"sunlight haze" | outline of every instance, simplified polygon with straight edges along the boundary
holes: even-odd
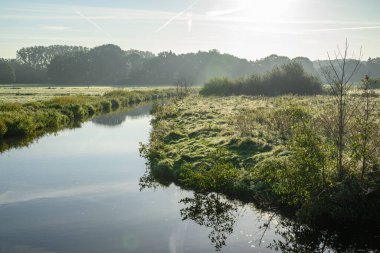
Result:
[[[252,60],[263,58],[271,54],[285,55],[289,57],[304,56],[314,60],[326,58],[326,52],[348,39],[352,48],[363,48],[364,58],[380,56],[380,39],[378,35],[380,30],[380,2],[373,0],[354,1],[300,0],[217,0],[152,0],[130,1],[110,0],[112,1],[66,0],[49,1],[45,0],[28,1],[24,0],[14,0],[10,1],[0,0],[0,57],[14,58],[17,50],[23,47],[38,45],[64,44],[91,47],[108,43],[116,44],[126,50],[130,48],[151,51],[155,53],[171,50],[176,53],[195,52],[199,50],[206,51],[214,49]]]

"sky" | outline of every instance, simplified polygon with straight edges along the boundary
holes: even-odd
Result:
[[[135,49],[157,53],[171,50],[176,53],[207,51],[213,49],[251,60],[259,59],[274,53],[290,57],[305,56],[313,60],[326,58],[327,52],[333,52],[338,46],[343,46],[347,38],[351,49],[358,53],[362,46],[363,59],[370,57],[380,57],[380,0],[133,0],[10,0],[0,0],[0,58],[14,58],[18,49],[29,46],[61,44],[91,47],[110,43],[118,45],[124,50]]]

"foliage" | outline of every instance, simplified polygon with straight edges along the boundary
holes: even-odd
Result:
[[[17,57],[16,55],[17,60],[24,64],[28,65],[35,69],[42,69],[47,67],[55,56],[73,52],[83,51],[87,51],[87,48],[75,46],[57,45],[46,46],[35,46],[22,48],[17,51]]]
[[[122,107],[127,107],[145,101],[149,101],[161,98],[175,96],[175,90],[171,89],[162,89],[158,90],[132,91],[115,91],[107,93],[102,96],[86,96],[82,95],[72,96],[63,96],[54,98],[40,102],[16,103],[0,103],[0,140],[5,141],[15,138],[24,137],[31,139],[28,137],[36,137],[47,132],[53,132],[66,127],[71,127],[78,126],[82,122],[96,114],[112,111]],[[0,148],[1,152],[4,149]]]
[[[292,62],[279,67],[275,67],[269,72],[262,76],[254,75],[247,78],[238,79],[234,81],[232,81],[226,78],[221,78],[213,79],[206,83],[200,92],[202,94],[207,96],[212,95],[226,96],[229,95],[263,95],[276,96],[286,94],[297,94],[304,95],[317,94],[322,92],[321,82],[315,77],[305,73],[301,64],[294,62]]]
[[[181,184],[182,184],[186,187],[202,192],[208,192],[212,191],[221,192],[229,192],[233,187],[233,182],[238,173],[237,169],[230,163],[223,162],[223,156],[213,155],[212,159],[214,160],[212,164],[206,165],[202,164],[194,168],[189,164],[185,164],[182,169],[179,176]]]
[[[0,59],[0,84],[5,84],[14,83],[15,81],[15,73],[11,66],[6,60]]]
[[[131,50],[124,51],[115,45],[109,44],[88,49],[84,47],[60,45],[24,47],[17,51],[17,58],[10,61],[12,67],[15,72],[17,83],[45,83],[83,85],[96,84],[145,86],[150,85],[174,85],[178,79],[185,78],[192,81],[195,85],[201,85],[213,78],[225,76],[230,79],[234,79],[244,76],[264,74],[285,64],[300,64],[308,74],[317,76],[320,68],[327,65],[326,61],[312,61],[305,57],[297,57],[293,59],[283,56],[273,55],[254,61],[250,61],[227,54],[223,54],[215,50],[204,52],[200,51],[195,53],[177,54],[170,51],[160,53],[156,55],[150,52]],[[380,62],[379,58],[370,59],[362,64],[361,72],[353,77],[353,81],[359,81],[364,74],[371,73],[375,77],[380,77],[379,66]]]
[[[328,96],[239,97],[235,96],[217,97],[191,96],[182,100],[163,105],[156,105],[154,110],[153,129],[149,143],[143,146],[142,155],[148,159],[149,168],[153,176],[168,184],[173,181],[180,185],[203,193],[218,192],[255,203],[266,208],[276,207],[281,210],[287,210],[287,214],[306,224],[312,225],[319,224],[339,225],[348,222],[353,224],[366,223],[379,224],[380,196],[379,149],[374,149],[364,177],[361,177],[362,167],[355,160],[355,156],[344,156],[348,164],[353,164],[346,177],[339,177],[336,169],[335,142],[324,131],[320,119],[321,111],[333,106],[334,101]],[[348,142],[346,154],[352,154],[358,147]],[[372,109],[375,116],[380,112],[379,105],[375,103]],[[358,90],[349,95],[354,98],[363,95],[362,91]],[[379,125],[378,117],[374,117],[374,127]],[[372,147],[378,147],[374,143],[379,139],[374,137]],[[379,97],[373,96],[372,98],[377,101]]]
[[[271,118],[271,128],[275,130],[279,133],[280,138],[285,139],[290,139],[292,136],[294,126],[295,127],[300,123],[311,119],[311,115],[307,112],[306,108],[305,108],[290,105],[283,108],[275,109],[270,116]]]

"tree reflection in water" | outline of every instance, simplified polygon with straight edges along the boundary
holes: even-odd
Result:
[[[194,193],[192,197],[185,197],[178,202],[184,206],[179,210],[183,221],[188,220],[193,220],[199,225],[211,228],[211,232],[208,236],[216,251],[220,251],[226,244],[227,237],[233,233],[234,225],[238,216],[238,203],[225,199],[220,195],[216,193]],[[153,176],[151,172],[148,168],[140,180],[139,184],[140,188],[140,191],[147,188],[150,189],[156,189],[161,186],[166,186],[170,185],[170,181],[163,180],[159,180]]]
[[[269,247],[274,250],[283,252],[306,253],[314,252],[316,253],[339,252],[345,252],[349,253],[354,252],[380,252],[379,228],[372,229],[365,226],[360,226],[353,228],[343,227],[338,230],[340,231],[328,229],[321,229],[314,227],[302,225],[288,219],[282,219],[275,232],[283,238],[280,240],[274,240]]]
[[[262,225],[254,229],[261,235],[258,242],[259,247],[265,234],[270,225],[275,225],[275,232],[281,238],[272,240],[268,247],[274,251],[282,252],[307,253],[348,252],[380,252],[380,228],[371,228],[364,226],[359,226],[354,229],[342,228],[338,231],[302,225],[290,219],[282,217],[273,212],[263,213],[265,218]],[[226,245],[226,239],[234,232],[234,226],[239,215],[239,207],[238,203],[224,198],[220,195],[216,193],[194,193],[193,197],[187,197],[180,200],[179,203],[185,206],[179,211],[183,220],[192,220],[198,224],[212,229],[208,236],[216,250],[219,251]],[[146,172],[140,179],[140,190],[147,188],[155,188],[170,185],[171,180],[157,180],[151,173],[148,168]]]
[[[183,220],[193,220],[198,224],[212,229],[208,236],[216,250],[219,251],[226,245],[226,241],[229,235],[231,235],[233,231],[234,225],[238,216],[238,207],[236,203],[226,200],[225,200],[215,193],[204,194],[194,193],[194,197],[188,197],[180,200],[180,202],[186,206],[179,211]]]
[[[297,253],[308,253],[313,252],[317,253],[336,252],[327,246],[331,243],[331,242],[334,235],[328,231],[319,231],[306,226],[295,223],[288,220],[282,220],[276,230],[277,234],[281,235],[282,239],[280,240],[275,240],[271,243],[269,247],[274,250],[282,252]]]

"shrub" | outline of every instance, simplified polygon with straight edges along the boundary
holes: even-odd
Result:
[[[201,90],[200,93],[201,94],[206,96],[211,95],[216,95],[221,96],[232,95],[230,92],[230,88],[232,87],[233,83],[232,81],[227,78],[214,78],[207,82]]]
[[[262,76],[254,75],[247,77],[238,79],[234,81],[226,78],[218,78],[212,79],[206,83],[199,93],[206,96],[213,95],[221,96],[236,95],[258,95],[275,96],[287,94],[291,94],[310,95],[322,93],[322,86],[319,79],[306,73],[301,64],[292,61],[291,63],[285,64],[279,67],[275,67],[272,71],[268,72]]]
[[[269,123],[272,129],[278,132],[282,139],[289,139],[292,135],[294,127],[298,124],[304,122],[304,123],[312,117],[305,109],[300,107],[289,106],[285,108],[280,108],[274,111],[271,116],[271,120]]]

